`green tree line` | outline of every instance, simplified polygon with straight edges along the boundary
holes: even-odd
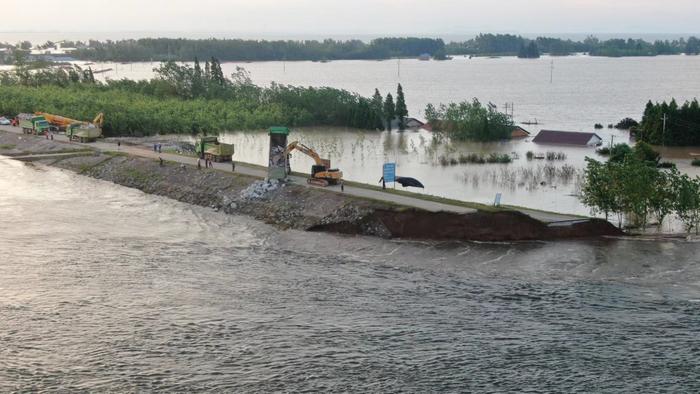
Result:
[[[229,77],[225,76],[217,59],[211,58],[202,66],[198,60],[191,66],[167,62],[154,69],[156,77],[150,80],[135,81],[124,79],[101,83],[95,80],[90,69],[73,68],[39,68],[28,63],[19,62],[14,70],[0,73],[0,114],[11,114],[40,111],[59,114],[76,119],[92,119],[96,113],[105,112],[106,118],[104,130],[107,135],[149,135],[159,133],[191,133],[266,128],[272,125],[305,126],[339,126],[366,129],[383,129],[386,116],[382,105],[378,105],[375,98],[368,98],[344,90],[326,87],[303,87],[275,84],[265,87],[254,85],[246,71],[240,68]]]
[[[656,103],[648,102],[645,109],[641,124],[635,130],[638,137],[642,140],[655,145],[688,146],[700,146],[700,106],[697,99],[683,103],[685,104],[679,106],[675,99],[668,102]]]
[[[75,44],[79,47],[72,55],[78,59],[97,61],[165,61],[169,60],[184,61],[196,58],[208,58],[214,56],[223,61],[250,61],[297,60],[382,59],[397,57],[416,57],[424,53],[433,54],[444,53],[445,44],[441,39],[407,37],[403,38],[379,38],[366,43],[359,40],[349,40],[345,41],[328,39],[321,41],[314,40],[296,41],[289,40],[283,41],[228,39],[187,39],[151,38],[100,42],[92,40],[87,43]]]
[[[519,55],[523,57],[537,57],[533,56],[522,56],[541,52],[556,55],[567,55],[573,53],[587,53],[593,56],[606,56],[610,57],[631,56],[650,56],[685,53],[691,55],[696,55],[700,53],[700,40],[695,37],[649,42],[639,39],[620,39],[600,40],[596,37],[590,36],[581,41],[547,37],[538,37],[533,40],[516,35],[508,34],[481,34],[474,38],[461,42],[451,42],[446,45],[446,53],[453,55],[491,55],[510,56]]]
[[[386,59],[394,57],[415,57],[427,53],[440,60],[445,59],[446,55],[509,56],[529,54],[521,57],[537,57],[532,54],[546,53],[560,55],[583,52],[595,56],[649,56],[686,53],[695,55],[700,53],[700,40],[695,37],[650,42],[639,39],[617,39],[601,40],[592,36],[579,41],[549,37],[539,37],[532,39],[510,34],[481,34],[471,39],[447,44],[441,39],[413,37],[393,37],[379,38],[366,42],[359,40],[264,40],[218,39],[151,38],[120,40],[63,42],[63,46],[78,48],[71,56],[81,60],[102,61],[188,61],[196,57],[203,59],[214,56],[223,61],[336,60]],[[30,42],[25,41],[12,45],[5,42],[1,47],[26,51],[32,47]],[[54,43],[49,41],[38,46],[42,48],[52,48]],[[0,56],[0,62],[11,62],[10,56]]]

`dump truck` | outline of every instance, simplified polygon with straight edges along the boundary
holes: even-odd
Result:
[[[65,133],[68,138],[72,141],[77,141],[82,143],[95,141],[98,138],[102,136],[102,129],[92,124],[74,123],[66,127]]]
[[[43,134],[51,130],[51,126],[47,120],[42,116],[36,116],[29,114],[21,114],[17,116],[19,120],[19,125],[22,129],[23,133],[28,134],[37,134],[35,135]]]
[[[232,160],[232,156],[234,153],[234,145],[222,143],[218,141],[218,137],[214,136],[200,136],[195,145],[195,153],[201,158],[210,160],[214,162],[227,162]]]
[[[311,168],[311,177],[307,179],[307,183],[314,185],[326,187],[326,186],[338,184],[343,179],[343,174],[341,170],[331,168],[330,159],[324,159],[314,150],[304,145],[298,141],[294,141],[288,145],[285,151],[285,155],[289,155],[292,151],[296,150],[312,158],[315,163]],[[287,172],[291,172],[291,168],[289,168]]]

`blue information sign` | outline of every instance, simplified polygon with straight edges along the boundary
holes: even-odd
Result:
[[[383,173],[384,181],[387,183],[391,182],[395,182],[396,174],[396,163],[385,163],[383,166]]]

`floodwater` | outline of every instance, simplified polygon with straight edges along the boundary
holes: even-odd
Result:
[[[609,58],[581,56],[536,59],[459,57],[443,62],[410,59],[379,61],[275,62],[224,63],[224,72],[229,75],[239,66],[250,72],[253,82],[262,85],[277,83],[307,86],[332,86],[370,96],[377,87],[384,94],[395,91],[397,82],[403,85],[410,114],[421,119],[425,105],[470,100],[475,97],[484,103],[492,102],[504,111],[506,103],[512,104],[515,122],[538,121],[538,125],[522,125],[534,136],[542,129],[597,132],[606,144],[630,141],[629,133],[612,129],[594,130],[594,123],[613,124],[625,117],[640,119],[646,102],[675,99],[681,102],[696,97],[700,91],[700,56],[663,56],[647,58]],[[586,156],[597,158],[593,148],[577,148],[557,146],[538,146],[527,140],[498,143],[456,143],[449,146],[434,146],[430,132],[378,133],[328,129],[295,132],[290,138],[299,140],[316,149],[343,171],[346,178],[355,181],[376,184],[381,176],[382,163],[396,161],[399,175],[415,177],[426,185],[426,189],[413,191],[468,201],[493,203],[498,192],[502,194],[501,203],[570,214],[590,215],[590,211],[576,199]],[[237,144],[237,160],[266,165],[267,138],[264,133],[229,132],[222,139]],[[457,159],[460,154],[479,153],[487,156],[492,152],[509,154],[513,152],[520,158],[510,165],[472,165],[440,166],[440,156]],[[151,79],[156,63],[98,63],[92,69],[113,68],[111,72],[100,74],[101,78]],[[687,153],[700,153],[700,148],[688,151],[669,150],[667,157],[683,171],[697,176],[700,172],[690,166],[691,156]],[[525,160],[527,150],[535,153],[564,152],[566,160],[551,162]],[[297,171],[309,172],[312,162],[298,153],[291,162]]]
[[[580,147],[541,145],[531,142],[531,138],[490,143],[435,141],[433,134],[424,130],[399,132],[378,132],[349,129],[304,128],[292,129],[288,142],[297,140],[315,149],[322,157],[331,159],[332,166],[342,170],[345,179],[377,185],[382,175],[382,164],[388,162],[397,162],[397,175],[415,177],[425,185],[425,189],[409,188],[410,191],[466,201],[492,204],[497,193],[503,194],[500,203],[568,214],[590,215],[590,211],[578,198],[587,156],[601,161],[606,159],[596,154],[594,147]],[[265,131],[225,132],[220,137],[222,141],[236,145],[235,160],[267,166],[269,138]],[[509,155],[515,158],[511,164],[441,164],[441,158],[457,159],[471,153],[486,157],[492,153]],[[667,148],[663,151],[665,160],[673,161],[681,171],[693,175],[700,175],[700,168],[691,166],[689,153],[694,148]],[[294,171],[309,173],[313,160],[299,152],[293,152],[290,165]],[[599,134],[609,140],[613,135],[616,142],[631,142],[627,131],[605,130]],[[564,154],[561,160],[527,160],[527,151],[544,155],[548,152]],[[194,142],[191,136],[174,135],[166,138]],[[674,223],[668,220],[663,229],[671,231]]]
[[[639,119],[647,101],[669,100],[674,97],[680,102],[696,97],[700,91],[700,56],[663,56],[647,58],[613,58],[571,56],[539,59],[495,58],[458,58],[443,62],[408,59],[380,61],[275,62],[227,63],[222,65],[225,73],[230,75],[238,67],[246,67],[255,83],[265,85],[275,82],[302,86],[332,86],[370,96],[377,87],[385,94],[396,89],[396,83],[402,83],[411,115],[420,117],[427,103],[455,102],[478,97],[483,103],[492,102],[504,111],[506,103],[512,103],[515,122],[538,120],[539,125],[525,126],[534,136],[542,128],[599,133],[606,144],[630,141],[629,133],[612,129],[594,130],[594,123],[608,125],[628,116]],[[385,133],[320,128],[293,131],[289,141],[299,140],[313,148],[343,171],[346,179],[374,184],[381,178],[382,163],[397,162],[398,175],[416,177],[427,187],[412,191],[473,202],[493,203],[497,193],[502,193],[501,203],[569,214],[589,215],[590,211],[576,198],[587,155],[600,160],[591,147],[581,148],[532,144],[531,139],[494,143],[473,143],[433,144],[433,136],[427,132]],[[267,165],[267,137],[265,133],[232,131],[222,135],[224,141],[236,144],[236,160],[262,165]],[[100,78],[151,79],[156,63],[98,63],[91,66],[95,70],[112,68],[110,72],[98,74]],[[439,158],[456,159],[470,153],[488,154],[492,153],[513,154],[517,158],[512,164],[473,165],[465,164],[442,166]],[[700,176],[700,169],[690,167],[691,153],[700,153],[700,148],[664,149],[664,159],[675,162],[681,171]],[[551,162],[525,159],[528,151],[535,153],[563,152],[567,159]],[[293,170],[310,172],[311,160],[298,153],[292,159]]]
[[[222,67],[225,74],[231,74],[239,67],[246,68],[255,84],[268,85],[273,82],[305,86],[327,86],[344,89],[371,97],[376,87],[385,95],[390,92],[395,96],[396,86],[401,83],[405,92],[407,105],[411,116],[422,118],[427,104],[449,103],[477,98],[483,103],[493,103],[504,112],[506,103],[512,104],[515,122],[539,121],[540,125],[524,127],[535,134],[541,129],[580,131],[594,131],[594,123],[614,124],[626,116],[640,120],[646,102],[675,99],[681,102],[697,97],[700,90],[700,56],[666,56],[635,58],[611,58],[582,56],[544,57],[537,59],[519,59],[515,57],[489,58],[473,58],[457,57],[450,61],[422,61],[411,59],[376,61],[290,62],[275,62],[223,63]],[[93,70],[112,68],[110,72],[98,74],[100,78],[121,79],[144,79],[153,77],[153,69],[159,63],[99,63],[91,66]]]
[[[278,230],[243,216],[229,216],[55,169],[0,159],[0,391],[107,391],[111,392],[174,391],[264,392],[277,391],[430,392],[440,391],[543,392],[699,391],[700,321],[700,244],[688,242],[649,242],[618,240],[489,244],[405,242]]]

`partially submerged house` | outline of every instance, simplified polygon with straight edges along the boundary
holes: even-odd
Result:
[[[404,125],[406,129],[410,129],[414,130],[417,129],[424,128],[425,124],[425,123],[418,119],[411,117],[405,117],[404,120]],[[392,129],[397,129],[399,125],[399,118],[397,117],[392,120],[391,125]]]
[[[602,144],[602,138],[594,133],[561,131],[545,130],[541,130],[533,140],[533,142],[540,144],[565,145],[586,146],[596,146]]]
[[[514,126],[511,134],[511,138],[514,139],[521,138],[525,138],[530,136],[529,132],[523,128],[519,126]]]

